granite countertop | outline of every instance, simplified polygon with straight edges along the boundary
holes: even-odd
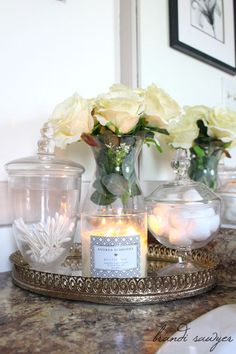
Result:
[[[49,298],[28,292],[17,287],[12,282],[10,273],[0,273],[0,353],[4,354],[17,353],[60,353],[99,354],[126,353],[151,354],[156,352],[163,342],[154,339],[162,325],[167,326],[159,339],[172,335],[177,329],[180,324],[185,324],[195,319],[201,315],[221,305],[236,303],[236,273],[235,260],[229,257],[236,253],[235,244],[236,238],[235,234],[229,234],[227,244],[233,247],[227,257],[229,263],[226,276],[222,276],[222,272],[217,286],[210,292],[190,298],[151,305],[133,306],[120,306],[100,305]],[[215,248],[217,252],[225,248],[225,235],[220,235]],[[213,327],[208,335],[214,331]]]

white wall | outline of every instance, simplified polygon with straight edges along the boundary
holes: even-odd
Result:
[[[222,104],[222,96],[221,85],[222,78],[227,78],[235,82],[236,78],[180,52],[174,49],[169,46],[169,25],[168,0],[139,0],[139,70],[140,86],[144,87],[154,82],[164,89],[182,105],[188,105],[205,104],[211,106]],[[169,165],[170,160],[173,155],[165,149],[165,154],[159,154],[153,149],[147,151],[148,148],[144,148],[143,157],[140,168],[142,180],[146,181],[171,178],[172,174]],[[236,157],[232,162],[236,164]]]
[[[85,97],[90,97],[107,90],[109,86],[118,80],[117,46],[118,32],[115,19],[116,0],[68,0],[64,2],[53,0],[0,0],[0,141],[1,145],[0,154],[0,180],[7,179],[3,167],[4,162],[12,159],[35,153],[37,140],[39,136],[39,129],[43,122],[47,120],[55,105],[59,102],[72,94],[76,90]],[[82,163],[86,164],[84,158]]]
[[[115,82],[119,82],[119,0],[68,0],[63,2],[55,0],[0,0],[0,147],[0,209],[0,271],[8,269],[9,265],[7,258],[10,251],[14,246],[10,227],[5,225],[11,222],[11,209],[7,202],[7,177],[3,166],[7,161],[36,153],[40,127],[48,118],[56,104],[73,94],[77,90],[83,97],[92,97],[107,90]],[[83,164],[86,169],[84,180],[88,180],[92,173],[92,158],[87,147],[81,143],[75,147],[71,147],[65,154]]]

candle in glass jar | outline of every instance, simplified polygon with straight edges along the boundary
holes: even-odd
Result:
[[[81,219],[82,260],[82,264],[83,276],[90,277],[117,278],[123,278],[144,277],[146,273],[147,243],[147,217],[146,213],[137,213],[133,214],[100,216],[99,215],[93,216],[86,214],[82,214]]]

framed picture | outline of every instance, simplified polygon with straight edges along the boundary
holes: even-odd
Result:
[[[232,75],[236,75],[236,58],[235,22],[236,0],[169,0],[169,13],[170,35],[170,46],[182,52],[224,71]]]

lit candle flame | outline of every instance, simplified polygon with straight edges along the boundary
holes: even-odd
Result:
[[[69,210],[68,204],[67,202],[61,201],[60,206],[60,214],[63,214],[65,217],[68,213],[68,208]]]

